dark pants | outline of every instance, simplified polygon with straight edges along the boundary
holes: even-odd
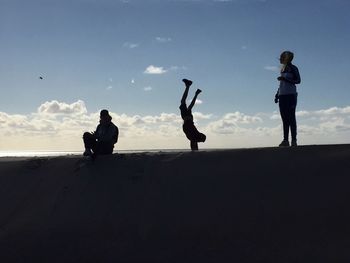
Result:
[[[282,120],[283,124],[284,140],[288,140],[289,138],[289,128],[291,131],[292,140],[296,141],[297,135],[297,129],[296,118],[295,114],[297,102],[297,95],[291,94],[293,95],[280,95],[279,98],[279,103],[280,113]]]
[[[109,144],[101,142],[98,142],[94,136],[90,133],[86,132],[87,133],[84,133],[83,137],[85,148],[90,149],[92,150],[94,154],[99,154],[103,155],[108,154],[112,154],[113,152],[114,145]]]

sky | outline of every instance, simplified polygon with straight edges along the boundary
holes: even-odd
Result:
[[[199,130],[207,135],[207,141],[199,148],[231,148],[273,146],[278,145],[282,138],[282,129],[277,105],[273,101],[278,86],[279,64],[278,57],[283,50],[291,50],[296,55],[293,62],[299,69],[302,81],[298,88],[298,99],[297,114],[299,144],[350,143],[350,97],[348,64],[350,41],[350,0],[293,1],[279,0],[55,0],[0,0],[0,150],[79,150],[83,148],[81,137],[84,131],[92,131],[97,127],[99,110],[106,108],[110,111],[114,122],[120,128],[120,139],[116,149],[128,150],[137,149],[176,149],[189,148],[189,143],[182,131],[182,122],[178,109],[183,90],[182,78],[192,79],[194,83],[190,92],[189,101],[198,87],[202,90],[194,110],[195,122]]]

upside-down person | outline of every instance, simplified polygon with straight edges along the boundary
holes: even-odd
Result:
[[[197,89],[196,93],[189,106],[187,108],[186,101],[191,84],[192,86],[192,81],[187,79],[185,79],[181,80],[185,83],[185,90],[181,100],[180,110],[181,112],[181,116],[184,122],[183,123],[183,130],[186,136],[190,141],[191,150],[196,151],[194,150],[198,150],[198,142],[205,142],[206,140],[206,135],[202,133],[199,132],[195,126],[193,120],[192,109],[195,104],[197,97],[202,91],[199,89]]]

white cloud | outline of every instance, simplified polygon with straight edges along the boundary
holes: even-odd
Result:
[[[345,106],[347,107],[333,107],[326,109],[312,111],[302,110],[296,112],[296,116],[301,118],[305,118],[312,119],[310,118],[316,119],[314,118],[326,120],[324,119],[330,119],[334,117],[343,117],[350,116],[350,106]],[[278,112],[274,112],[272,116],[269,118],[274,119],[280,119],[279,114]]]
[[[0,140],[0,150],[79,150],[83,148],[81,136],[86,131],[91,131],[95,129],[99,120],[99,112],[88,112],[83,101],[79,100],[72,103],[59,102],[55,100],[46,102],[39,106],[37,112],[25,115],[0,112],[0,136],[7,140]],[[207,134],[208,140],[202,147],[245,147],[272,146],[279,143],[282,135],[281,121],[277,112],[271,113],[259,113],[250,115],[237,111],[217,116],[208,113],[194,112],[194,120],[199,131]],[[188,141],[182,131],[182,120],[178,111],[174,113],[162,113],[155,115],[129,115],[110,111],[113,121],[120,129],[121,138],[116,149],[184,148],[188,148]],[[297,112],[299,143],[304,144],[327,143],[350,143],[350,106],[309,111],[303,110]]]
[[[153,88],[149,86],[145,87],[142,89],[145,91],[151,91]]]
[[[168,71],[163,68],[164,67],[159,67],[151,65],[147,67],[144,72],[146,74],[163,74],[167,72]]]
[[[135,82],[135,80],[133,78],[131,81],[131,84],[134,84]]]
[[[157,42],[162,43],[172,42],[171,41],[173,40],[169,37],[157,37],[155,38]]]
[[[125,42],[123,45],[123,47],[127,48],[132,49],[139,47],[139,44],[137,43]]]
[[[270,116],[271,121],[272,120],[280,120],[281,118],[279,113],[275,112]]]
[[[262,123],[263,121],[261,117],[256,116],[252,116],[246,115],[240,112],[237,111],[232,113],[227,113],[224,115],[218,120],[211,123],[210,123],[209,127],[212,132],[220,134],[232,134],[242,130],[243,129],[239,126],[253,124]]]
[[[309,112],[307,111],[302,111],[304,110],[300,111],[297,111],[296,114],[297,117],[305,117],[309,115]]]
[[[265,66],[264,69],[269,71],[278,72],[280,71],[280,68],[277,66]]]
[[[212,118],[213,116],[213,114],[205,114],[198,112],[194,112],[193,115],[195,120],[199,121],[202,120],[208,120]]]
[[[229,122],[236,124],[246,124],[257,123],[262,122],[262,119],[260,117],[256,116],[252,116],[246,115],[240,112],[237,111],[233,113],[228,113],[224,115],[222,119]]]
[[[196,99],[196,100],[195,104],[199,104],[197,105],[203,104],[203,101],[199,99]]]
[[[150,124],[165,123],[177,123],[177,124],[182,122],[182,120],[180,116],[176,114],[172,113],[162,113],[158,116],[151,116],[149,115],[142,118],[142,120],[146,123]]]
[[[87,111],[84,101],[80,100],[76,102],[69,104],[63,102],[59,102],[55,100],[51,101],[48,101],[39,106],[38,111],[39,114],[85,114]]]
[[[144,71],[145,74],[163,74],[169,71],[187,70],[187,67],[185,66],[172,66],[167,69],[166,69],[163,67],[158,67],[153,65],[149,65]]]
[[[105,89],[108,90],[112,90],[114,88],[111,86],[109,86]]]
[[[342,108],[336,107],[332,107],[328,109],[324,110],[315,111],[314,113],[320,115],[327,115],[344,114],[350,114],[350,106],[349,106]]]

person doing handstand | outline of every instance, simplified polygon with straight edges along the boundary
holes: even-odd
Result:
[[[182,97],[180,107],[179,107],[183,121],[183,132],[184,132],[186,136],[190,141],[191,150],[193,151],[198,150],[198,142],[205,142],[206,140],[206,135],[203,135],[205,134],[199,132],[195,126],[193,120],[192,109],[195,104],[197,97],[202,91],[199,89],[197,89],[196,93],[189,106],[187,108],[186,101],[191,84],[192,86],[192,81],[187,79],[186,79],[181,80],[185,83],[185,90]]]

